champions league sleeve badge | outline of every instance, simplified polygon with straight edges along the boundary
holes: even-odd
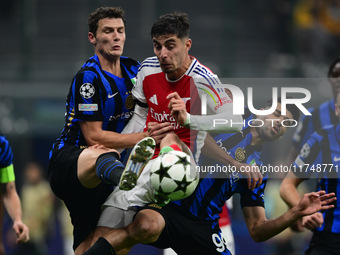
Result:
[[[94,96],[95,92],[95,90],[94,86],[90,83],[85,83],[81,85],[79,92],[81,96],[85,99],[88,99]]]

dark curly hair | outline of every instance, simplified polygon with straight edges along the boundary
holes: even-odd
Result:
[[[98,24],[99,20],[106,18],[121,18],[123,21],[125,26],[125,14],[124,10],[120,7],[101,7],[99,8],[98,8],[90,14],[88,18],[88,22],[89,32],[93,33],[95,35],[98,28]]]
[[[174,12],[174,13],[167,14],[160,16],[156,22],[153,25],[151,29],[151,33],[150,33],[152,38],[155,37],[165,35],[175,35],[179,38],[184,38],[189,36],[190,25],[188,15],[185,13]]]

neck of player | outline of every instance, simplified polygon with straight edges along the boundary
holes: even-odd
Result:
[[[122,73],[120,65],[120,56],[110,56],[110,58],[107,58],[102,55],[99,53],[97,55],[99,59],[101,67],[103,70],[108,72],[118,77],[123,78]]]
[[[178,80],[183,77],[183,76],[186,72],[190,66],[192,61],[191,57],[188,55],[187,55],[184,60],[182,64],[178,69],[173,72],[169,73],[166,74],[168,80],[174,81]]]

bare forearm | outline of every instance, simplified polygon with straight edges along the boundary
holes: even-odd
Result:
[[[271,238],[280,233],[287,228],[297,220],[302,217],[301,213],[294,207],[279,217],[274,219],[264,221],[258,225],[253,227],[253,230],[249,231],[253,233],[251,233],[252,238],[257,242],[262,242],[267,240]]]
[[[301,198],[299,193],[297,189],[299,185],[303,180],[303,179],[298,178],[291,172],[290,171],[282,182],[280,188],[280,195],[281,197],[290,208],[297,205],[299,202]]]
[[[103,145],[110,148],[119,149],[130,148],[134,146],[137,142],[144,138],[148,136],[146,132],[142,133],[124,134],[117,133],[109,131],[101,130],[103,131],[98,132],[96,136],[89,138],[89,136],[86,140],[89,146],[97,144]]]
[[[10,192],[7,192],[9,193],[4,196],[4,204],[7,211],[10,217],[14,222],[16,221],[20,221],[22,220],[22,216],[21,203],[18,194],[14,191]]]

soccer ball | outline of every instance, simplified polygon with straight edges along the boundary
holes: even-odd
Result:
[[[191,195],[197,186],[199,179],[199,174],[190,162],[190,157],[185,153],[181,151],[170,151],[159,156],[155,159],[151,168],[151,175],[150,177],[152,186],[155,190],[157,195],[165,199],[169,199],[172,201],[183,199]]]

